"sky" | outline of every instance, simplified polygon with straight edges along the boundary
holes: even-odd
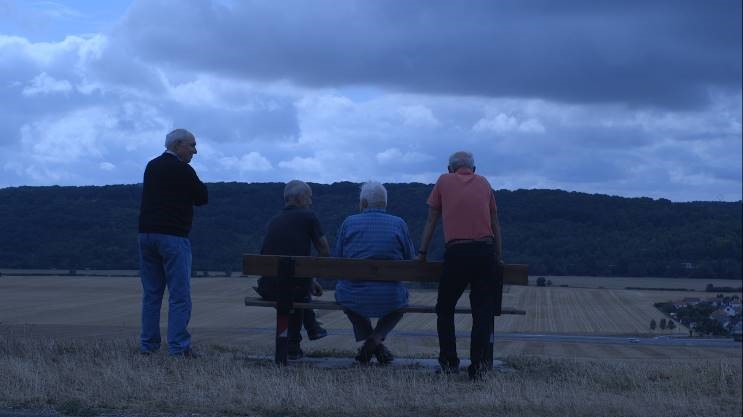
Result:
[[[473,152],[478,173],[487,177],[494,189],[554,189],[634,197],[666,198],[675,201],[739,201],[742,193],[741,78],[741,0],[696,1],[506,0],[376,0],[66,1],[0,0],[0,186],[139,184],[146,162],[164,151],[164,137],[173,128],[186,128],[196,135],[198,153],[191,163],[203,181],[280,182],[296,179],[318,183],[377,181],[433,183],[445,171],[449,154],[463,149]]]

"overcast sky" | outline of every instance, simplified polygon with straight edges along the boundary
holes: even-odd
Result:
[[[432,183],[446,168],[448,155],[460,149],[474,152],[478,173],[486,176],[495,189],[550,188],[633,197],[667,198],[676,201],[741,199],[741,0],[635,1],[350,0],[182,1],[0,1],[0,187],[27,185],[97,185],[141,182],[145,162],[162,152],[165,133],[179,126],[196,133],[199,151],[192,163],[203,181],[281,182],[296,178],[312,182],[365,181]]]

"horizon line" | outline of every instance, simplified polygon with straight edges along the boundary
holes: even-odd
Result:
[[[743,203],[743,199],[731,200],[673,200],[663,197],[639,196],[627,196],[612,194],[561,189],[559,188],[519,188],[515,189],[501,188],[497,189],[493,188],[494,192],[503,191],[509,192],[524,191],[557,191],[571,193],[629,199],[649,199],[655,201],[668,201],[672,203]],[[0,191],[15,188],[50,188],[54,187],[63,188],[96,187],[131,186],[141,186],[142,182],[136,183],[126,183],[95,185],[94,184],[72,185],[22,185],[0,186]],[[286,182],[278,181],[256,182],[232,181],[217,181],[215,182],[203,182],[206,184],[248,184],[252,185],[271,184],[286,184]],[[360,185],[365,182],[343,181],[336,181],[329,183],[306,181],[309,184],[331,186],[338,184],[348,183],[356,185]],[[405,185],[410,184],[428,186],[433,186],[433,183],[410,182],[401,182],[397,183],[383,182],[384,185]]]

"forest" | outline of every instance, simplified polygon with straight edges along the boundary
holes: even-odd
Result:
[[[673,202],[664,199],[632,198],[544,189],[495,191],[503,237],[504,258],[507,263],[528,263],[531,275],[568,275],[741,278],[741,202]],[[138,268],[137,229],[141,184],[128,185],[92,186],[13,187],[0,189],[0,268],[117,269],[134,269]],[[239,271],[242,253],[258,253],[266,222],[283,207],[283,183],[209,183],[209,205],[195,208],[194,223],[191,235],[194,270]],[[338,227],[345,217],[358,211],[359,183],[340,182],[332,184],[312,184],[314,208],[332,247]],[[408,223],[414,244],[418,246],[427,211],[426,199],[433,185],[411,183],[407,184],[388,184],[388,212],[401,217]],[[439,224],[429,255],[429,259],[441,259],[443,252],[443,240]]]

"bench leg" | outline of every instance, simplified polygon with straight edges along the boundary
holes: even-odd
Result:
[[[493,293],[493,316],[490,321],[490,333],[489,340],[484,357],[488,369],[493,369],[494,361],[494,341],[495,337],[494,330],[495,318],[502,314],[503,281],[504,269],[503,264],[498,263],[495,268],[495,287]]]
[[[279,291],[276,310],[277,311],[276,330],[275,363],[278,365],[287,365],[288,361],[288,338],[289,316],[293,307],[293,301],[291,279],[294,275],[294,260],[289,258],[279,260],[278,269],[278,285]]]
[[[485,362],[486,360],[486,365],[488,369],[493,369],[494,361],[494,316],[490,323],[490,331],[489,340],[484,357]]]
[[[287,365],[288,357],[288,335],[289,319],[293,306],[288,279],[280,279],[280,285],[281,291],[278,298],[276,308],[276,332],[275,363],[278,365]]]
[[[288,355],[288,327],[289,315],[287,311],[281,311],[282,309],[277,308],[276,331],[275,358],[275,363],[278,365],[287,365]]]

